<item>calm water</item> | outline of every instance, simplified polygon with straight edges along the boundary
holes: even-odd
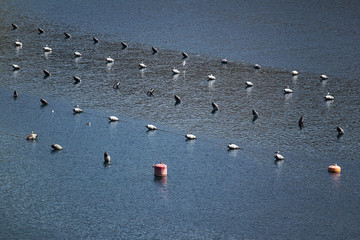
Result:
[[[285,239],[291,238],[355,239],[360,237],[359,139],[359,106],[360,84],[358,80],[360,7],[354,0],[343,3],[327,1],[298,3],[258,1],[245,2],[231,1],[127,1],[33,1],[1,3],[0,32],[0,110],[0,163],[0,239]],[[151,165],[160,161],[167,163],[169,177],[155,180]],[[327,167],[336,162],[343,168],[341,175],[328,174]],[[114,165],[105,168],[102,163],[104,150],[110,153]],[[274,163],[273,152],[280,149],[286,160]],[[32,143],[24,139],[33,129],[40,138]],[[154,124],[162,130],[147,133],[144,124]],[[240,145],[241,150],[227,151],[226,145],[230,142]],[[194,141],[185,141],[184,135],[191,131],[199,138]],[[50,145],[58,142],[64,149],[59,152],[52,152]],[[110,124],[106,118],[111,115],[117,115],[122,121]],[[78,104],[85,111],[75,116],[71,108]],[[252,121],[251,109],[256,109],[261,115],[256,121]],[[305,115],[305,128],[300,131],[297,121]],[[327,91],[336,97],[334,101],[323,101]],[[345,129],[345,136],[337,137],[337,125]],[[220,106],[220,111],[212,112],[212,100]],[[285,96],[283,90],[287,85],[295,91]],[[11,63],[21,65],[20,71],[12,71]],[[320,81],[320,73],[328,74],[330,80]],[[182,98],[182,104],[175,105],[174,94]],[[50,106],[41,106],[40,98],[48,99]],[[17,38],[24,44],[21,49],[13,45]],[[178,75],[171,75],[173,65],[182,72]],[[74,84],[73,74],[83,79],[80,84]],[[54,50],[45,54],[42,49],[47,44]],[[254,87],[245,89],[245,81],[253,81]],[[220,58],[229,58],[230,64],[221,65]],[[145,94],[150,88],[155,88],[153,98]],[[182,59],[181,51],[189,52],[190,58]],[[116,61],[108,65],[105,60],[109,55]],[[137,67],[143,61],[148,67],[142,71]],[[116,81],[120,81],[120,90],[111,88]],[[264,67],[258,71],[252,67],[257,62]],[[122,49],[120,41],[128,42],[129,48]],[[93,35],[101,39],[97,45],[92,42]],[[216,76],[216,81],[207,81],[210,73]],[[301,73],[293,78],[290,72],[295,69]],[[44,68],[53,74],[44,79]],[[72,38],[65,40],[64,31],[71,33]],[[16,88],[20,97],[15,100],[12,95]],[[45,34],[38,34],[37,27],[45,28]],[[82,52],[82,57],[74,58],[74,51]],[[152,55],[152,45],[160,50]],[[12,31],[13,21],[20,26]]]

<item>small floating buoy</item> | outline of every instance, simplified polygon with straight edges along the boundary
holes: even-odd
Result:
[[[15,98],[19,98],[17,97],[19,96],[17,91],[15,90],[13,94],[14,99]]]
[[[17,39],[14,44],[16,45],[14,46],[21,47],[22,47],[23,44],[18,40],[20,39]]]
[[[142,69],[148,67],[142,62],[140,63],[139,64],[139,68]]]
[[[153,88],[152,88],[148,91],[147,92],[148,97],[149,96],[153,96],[153,93],[155,89]]]
[[[111,164],[111,159],[110,155],[106,152],[104,154],[104,164]]]
[[[123,48],[124,49],[128,47],[128,46],[125,42],[121,42],[121,44]]]
[[[81,108],[77,107],[76,106],[73,110],[74,113],[82,113],[83,111]]]
[[[343,135],[344,134],[344,130],[340,127],[338,125],[337,130],[337,131],[339,135]]]
[[[41,28],[38,28],[39,34],[45,33],[45,30]]]
[[[98,38],[94,37],[93,38],[94,43],[98,43],[99,42]]]
[[[172,71],[175,76],[175,74],[179,74],[181,72],[178,70],[174,67],[173,66]]]
[[[108,59],[107,57],[106,60],[109,64],[110,63],[114,62],[114,58],[113,60],[109,55]]]
[[[252,87],[253,85],[254,84],[250,81],[246,81],[246,83],[245,81],[246,87]]]
[[[293,92],[293,90],[288,87],[290,86],[288,86],[283,90],[284,92],[284,94],[288,94]]]
[[[228,145],[228,149],[231,150],[240,149],[240,147],[239,146],[235,144],[229,143]]]
[[[304,126],[304,116],[301,116],[298,123],[300,129],[302,129]]]
[[[64,31],[65,38],[71,38],[71,35],[69,33],[65,32]]]
[[[253,119],[254,122],[259,116],[259,114],[256,110],[252,109]]]
[[[52,51],[52,47],[51,49],[47,44],[44,48],[43,46],[43,50],[46,52],[51,52]]]
[[[20,68],[20,66],[16,64],[14,64],[12,66],[14,71],[15,70],[19,70]]]
[[[284,158],[280,153],[280,151],[276,151],[274,156],[276,160],[283,160]]]
[[[158,51],[159,50],[155,47],[152,47],[153,54],[157,53]]]
[[[324,80],[328,79],[328,76],[324,74],[321,74],[320,77],[323,81]]]
[[[183,58],[188,58],[188,54],[186,52],[182,52]]]
[[[109,116],[109,121],[111,122],[120,121],[118,120],[120,119],[115,116]]]
[[[13,29],[17,29],[18,27],[18,25],[14,23],[12,23],[12,25]]]
[[[341,171],[341,167],[339,166],[335,163],[336,164],[331,165],[328,167],[328,171],[334,173],[340,173]]]
[[[299,74],[299,72],[295,70],[291,72],[293,76],[295,76]]]
[[[182,101],[181,98],[177,95],[175,95],[174,97],[176,101],[175,105],[176,104],[182,103],[180,102]]]
[[[26,139],[29,140],[35,140],[38,136],[38,134],[35,134],[33,130],[32,133],[29,135],[28,135]]]
[[[82,55],[80,52],[76,51],[74,53],[75,58],[76,57],[81,57]]]
[[[157,130],[158,128],[156,126],[149,124],[145,126],[147,127],[145,128],[148,128],[148,130]]]
[[[221,60],[222,65],[223,64],[227,64],[228,62],[229,61],[225,58]]]
[[[219,109],[218,103],[217,105],[215,102],[212,102],[213,111],[218,111]]]
[[[208,75],[208,80],[215,80],[216,78],[213,74],[209,74],[211,75]]]
[[[153,165],[154,171],[154,176],[159,177],[166,177],[167,175],[167,165],[160,162],[161,163],[159,163],[155,165]]]
[[[77,76],[73,76],[73,78],[75,82],[76,83],[80,83],[81,82],[81,78]]]
[[[40,100],[43,105],[49,105],[48,101],[42,98]]]
[[[261,66],[259,64],[255,64],[254,67],[256,69],[261,69]]]
[[[54,149],[52,150],[62,150],[63,149],[61,145],[57,144],[53,144],[50,146]]]
[[[190,134],[187,134],[184,136],[188,139],[186,140],[191,140],[196,139],[196,137],[194,134],[193,135],[191,131]]]
[[[334,97],[331,95],[330,95],[329,91],[325,97],[324,96],[325,100],[326,101],[334,100]]]
[[[43,71],[45,75],[45,77],[49,77],[51,74],[48,70],[44,69]]]

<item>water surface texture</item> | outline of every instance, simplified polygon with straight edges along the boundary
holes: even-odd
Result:
[[[274,1],[37,1],[6,1],[1,4],[0,27],[0,142],[0,239],[265,239],[355,239],[360,237],[359,135],[360,115],[359,106],[360,84],[358,80],[360,7],[357,2],[309,1],[302,2]],[[152,165],[161,161],[168,165],[168,178],[154,179]],[[342,168],[341,174],[329,174],[326,167],[337,162]],[[103,155],[107,150],[114,164],[103,166]],[[36,141],[24,140],[33,130],[40,135]],[[286,160],[274,161],[274,153],[280,151]],[[196,140],[186,141],[184,135],[191,132],[197,136]],[[161,130],[147,131],[146,124],[155,124]],[[239,150],[227,151],[230,142],[240,146]],[[50,146],[56,142],[64,148],[54,152]],[[109,115],[119,116],[120,122],[108,122]],[[74,105],[79,105],[85,112],[73,114]],[[327,92],[334,96],[333,102],[323,100]],[[300,129],[297,122],[303,115],[305,128]],[[345,134],[339,137],[337,126],[344,128]],[[16,38],[23,43],[23,47],[14,47]],[[183,102],[175,104],[174,95],[180,96]],[[294,91],[285,95],[283,89],[288,86]],[[41,97],[50,102],[46,107],[40,103]],[[220,109],[214,112],[211,102],[216,102]],[[328,74],[329,80],[320,80],[320,74]],[[252,109],[259,113],[259,117],[253,120]],[[245,81],[251,81],[255,86],[246,88]],[[105,61],[109,56],[116,60],[113,64]],[[221,64],[221,58],[228,58],[229,64]],[[178,68],[180,74],[172,74],[172,67]],[[299,76],[292,76],[291,70],[299,70]],[[81,77],[81,83],[75,83],[73,76]],[[13,98],[14,89],[20,93],[18,99]],[[17,64],[22,68],[14,71],[11,64]],[[51,52],[42,51],[46,45],[52,48]],[[152,97],[146,93],[151,88],[155,89]],[[208,80],[208,74],[213,74],[217,80]],[[83,56],[75,58],[74,51],[79,51]],[[50,71],[51,76],[45,77],[43,69]],[[159,51],[155,55],[151,49],[155,45]],[[138,69],[141,62],[148,66],[144,69]],[[255,70],[254,63],[260,64],[263,68]],[[37,33],[39,26],[46,31],[42,34]],[[189,53],[189,58],[183,58],[182,51]],[[126,42],[129,46],[124,49],[120,41]],[[16,23],[20,28],[13,29],[11,23]],[[66,39],[64,32],[70,33],[72,37]],[[92,42],[95,35],[100,43]],[[112,88],[119,81],[119,89]]]

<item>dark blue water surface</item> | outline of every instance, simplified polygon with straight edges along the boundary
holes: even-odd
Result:
[[[15,1],[0,3],[0,165],[0,239],[311,239],[360,239],[359,129],[360,125],[360,83],[357,78],[359,74],[360,6],[356,1],[164,1]],[[168,165],[168,178],[154,179],[152,165],[161,161]],[[329,174],[326,167],[337,162],[342,168],[341,174]],[[114,164],[103,166],[103,155],[107,150]],[[279,149],[284,156],[285,161],[275,162],[273,155]],[[36,141],[24,140],[33,130],[40,135]],[[197,136],[196,140],[186,141],[184,135],[191,131]],[[148,132],[145,124],[155,124],[160,130]],[[72,109],[78,104],[85,112],[73,115]],[[227,151],[229,142],[239,145],[239,150]],[[55,143],[62,145],[63,151],[53,151],[50,146]],[[305,116],[305,127],[300,129],[297,122],[301,116]],[[108,122],[109,115],[119,116],[120,122]],[[211,104],[214,100],[221,109],[213,113]],[[284,95],[282,90],[288,85],[294,93]],[[259,112],[259,118],[253,122],[252,108]],[[54,51],[45,54],[42,48],[48,44]],[[323,101],[328,92],[336,98],[332,101]],[[341,126],[346,133],[338,136],[336,126]],[[182,98],[182,103],[175,105],[175,93]],[[48,100],[49,106],[41,106],[40,97]],[[21,48],[13,45],[17,38],[24,44]],[[11,64],[20,64],[21,70],[13,71]],[[43,69],[51,71],[51,77],[44,78]],[[245,81],[253,81],[254,87],[245,88]],[[105,59],[108,55],[116,60],[108,65]],[[150,97],[145,92],[155,87],[154,96]],[[139,62],[144,62],[148,67],[139,71]],[[181,73],[173,76],[171,67],[179,69]],[[322,73],[329,75],[329,80],[319,80]],[[260,70],[253,69],[254,62],[263,66]],[[74,58],[74,51],[82,52],[82,57]],[[208,81],[208,74],[216,75],[216,80]],[[19,91],[19,98],[13,99],[13,90]],[[130,46],[123,50],[120,41],[124,41]],[[219,63],[222,58],[230,60],[228,65]],[[152,53],[151,46],[159,48],[157,55]],[[298,70],[300,75],[292,77],[291,70]],[[38,35],[37,27],[42,27],[46,32]],[[181,51],[186,51],[190,56],[184,60]],[[113,84],[120,81],[120,89],[113,89]],[[74,74],[83,80],[74,84]],[[93,44],[93,36],[99,37],[99,43]],[[11,23],[17,23],[20,28],[13,30]],[[64,32],[68,32],[73,36],[66,40]]]

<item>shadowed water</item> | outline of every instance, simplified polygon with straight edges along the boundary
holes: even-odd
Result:
[[[1,238],[52,239],[90,238],[199,239],[278,238],[355,238],[360,234],[358,229],[359,217],[358,151],[359,143],[359,84],[353,72],[345,76],[342,70],[349,60],[333,62],[328,56],[334,54],[331,41],[328,50],[317,47],[324,60],[321,71],[310,45],[296,41],[298,48],[308,50],[302,56],[308,60],[298,61],[300,76],[291,76],[292,66],[287,57],[290,38],[280,34],[271,38],[264,49],[255,51],[259,58],[241,52],[254,52],[250,46],[233,52],[226,44],[211,35],[199,44],[195,33],[200,25],[206,33],[212,28],[216,37],[224,31],[234,33],[234,39],[227,39],[232,47],[238,43],[234,40],[243,33],[260,47],[270,33],[266,31],[264,39],[258,40],[263,25],[249,15],[236,15],[233,1],[226,7],[210,0],[207,7],[190,2],[158,3],[159,9],[168,9],[153,19],[149,17],[151,1],[139,6],[136,2],[117,4],[108,0],[103,5],[78,2],[48,3],[34,1],[38,7],[22,6],[27,11],[21,16],[13,10],[15,5],[5,4],[0,21],[0,53],[1,59],[0,114],[1,162]],[[197,11],[204,8],[211,12],[214,5],[229,19],[234,19],[231,25],[225,27],[218,18],[212,18]],[[164,179],[154,179],[151,165],[160,161],[167,163],[169,176]],[[291,32],[282,25],[286,18],[281,20],[275,7],[265,21],[280,31]],[[327,167],[336,161],[343,169],[341,175],[328,174]],[[181,19],[186,26],[175,31],[167,21],[172,18]],[[109,151],[113,164],[107,167],[102,164],[104,151]],[[280,149],[286,160],[274,163],[273,153]],[[246,19],[245,30],[234,28],[238,17]],[[140,21],[152,25],[155,32],[165,33],[154,37]],[[32,142],[24,139],[33,129],[40,138]],[[241,150],[227,151],[226,145],[230,142],[240,145]],[[305,21],[301,18],[288,22],[299,29]],[[184,135],[192,131],[198,139],[186,142]],[[144,126],[150,123],[161,129],[150,133]],[[72,109],[77,103],[85,112],[73,115]],[[63,151],[52,151],[50,144],[62,144]],[[323,101],[327,91],[335,97],[335,101]],[[111,123],[106,118],[111,115],[119,116],[120,121]],[[259,60],[263,68],[256,70],[251,62]],[[320,73],[324,70],[330,80],[320,81]],[[344,136],[337,137],[337,125],[345,130]],[[292,95],[282,93],[286,85],[293,89]],[[304,129],[299,128],[298,119],[305,116]],[[45,54],[42,48],[48,44],[54,51]],[[174,94],[181,96],[182,103],[175,105]],[[17,38],[24,44],[20,49],[13,45]],[[259,112],[259,118],[253,121],[252,108]],[[109,20],[109,25],[96,20],[102,16]],[[11,22],[18,22],[20,28],[12,31]],[[232,61],[225,65],[219,61],[226,56]],[[49,106],[41,106],[40,97],[48,100]],[[156,55],[151,52],[152,43],[160,50]],[[212,100],[219,105],[220,110],[213,112]],[[11,64],[20,64],[21,70],[13,71]],[[44,78],[43,69],[51,71],[51,77]],[[115,59],[115,63],[105,63],[108,55]],[[18,100],[11,97],[15,88],[19,93]],[[181,73],[173,76],[171,67],[179,69]],[[79,76],[82,81],[75,85],[73,75]],[[151,88],[156,88],[152,97],[145,94]],[[246,89],[245,81],[252,81],[254,86]],[[303,31],[313,37],[312,31],[303,26]],[[126,41],[130,47],[123,49],[120,41]],[[189,52],[189,58],[183,59],[181,51]],[[82,52],[82,57],[74,58],[74,51]],[[138,69],[140,61],[147,65],[146,69]],[[208,81],[208,74],[216,75],[216,80]],[[50,15],[45,8],[59,9]],[[46,30],[45,34],[37,34],[40,26]],[[95,35],[101,41],[95,45],[92,39]],[[348,5],[340,11],[353,12]],[[337,26],[334,31],[350,31],[346,29]],[[354,32],[354,38],[347,39],[352,43],[359,35]],[[324,8],[337,9],[322,2]],[[107,14],[98,14],[99,9],[106,10]],[[128,21],[121,21],[127,11]],[[65,39],[64,31],[73,36]],[[263,6],[255,11],[266,12]],[[61,11],[69,6],[74,10]],[[112,88],[119,81],[119,89]]]

